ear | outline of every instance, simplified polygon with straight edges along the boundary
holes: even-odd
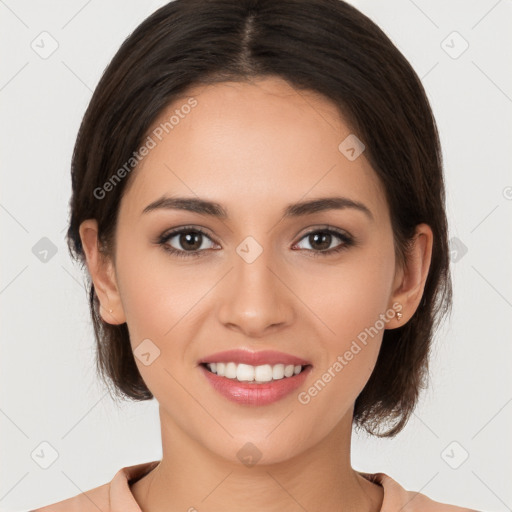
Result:
[[[421,301],[431,261],[433,238],[433,234],[429,225],[423,223],[416,226],[416,232],[407,255],[406,260],[404,265],[397,269],[393,285],[393,293],[390,299],[390,305],[395,304],[394,310],[402,312],[402,317],[399,321],[396,316],[388,323],[388,328],[392,329],[406,324],[416,311]],[[396,302],[402,305],[401,310]]]
[[[86,259],[88,270],[94,285],[94,288],[100,303],[100,316],[107,323],[117,325],[126,322],[125,316],[121,301],[112,260],[100,251],[98,240],[98,228],[96,219],[89,219],[82,222],[79,228],[79,232]]]

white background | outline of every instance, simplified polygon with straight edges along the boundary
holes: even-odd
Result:
[[[160,459],[161,447],[156,402],[114,404],[95,375],[93,335],[82,274],[69,258],[65,241],[70,191],[70,159],[80,121],[103,70],[130,32],[165,1],[77,0],[64,2],[0,0],[0,38],[1,178],[0,201],[1,249],[0,296],[1,320],[0,395],[0,511],[22,511],[58,501],[107,482],[123,466]],[[510,0],[455,1],[397,0],[384,2],[359,0],[352,3],[375,21],[391,38],[416,69],[428,93],[440,129],[445,165],[450,236],[466,246],[468,251],[453,264],[454,312],[437,337],[431,368],[431,383],[405,430],[392,441],[353,436],[353,462],[355,470],[387,473],[408,489],[421,492],[438,501],[490,511],[512,510],[512,406],[511,365],[512,271],[510,267],[512,203],[511,145],[512,137],[512,70],[510,63],[512,4]],[[47,469],[42,469],[30,456],[45,440],[55,448],[59,458]],[[56,51],[44,60],[30,46],[44,30],[59,43]],[[55,243],[57,253],[44,264],[31,250],[43,236]],[[457,470],[448,465],[462,458],[465,450],[470,456]],[[469,48],[455,59],[466,40]]]

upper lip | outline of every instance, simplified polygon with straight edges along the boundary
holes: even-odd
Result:
[[[248,350],[238,349],[233,349],[212,354],[205,357],[198,362],[201,364],[206,363],[229,362],[233,362],[237,364],[246,364],[254,366],[268,364],[273,365],[281,363],[287,365],[300,365],[304,366],[312,364],[307,361],[299,357],[277,351],[266,350],[254,352]]]

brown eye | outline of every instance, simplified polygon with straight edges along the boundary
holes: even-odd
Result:
[[[330,229],[324,229],[313,231],[306,234],[301,240],[306,240],[310,246],[310,248],[304,248],[309,252],[311,252],[313,256],[328,256],[346,249],[354,244],[353,239],[349,236],[347,234]],[[332,247],[332,244],[336,238],[342,242]]]
[[[333,237],[333,235],[329,233],[323,232],[317,232],[308,236],[308,241],[313,249],[322,250],[326,250],[330,248]]]
[[[201,230],[194,228],[180,228],[182,229],[172,231],[161,236],[158,242],[167,251],[178,256],[200,256],[206,249],[213,248],[208,246],[207,239],[213,244],[209,236]]]
[[[177,234],[178,240],[178,244],[186,250],[196,250],[200,248],[202,244],[202,240],[203,234],[196,232],[189,232],[185,233]]]

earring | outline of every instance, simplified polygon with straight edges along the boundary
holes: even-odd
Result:
[[[109,309],[109,313],[112,313],[114,311],[111,309]]]
[[[396,315],[398,321],[400,321],[402,319],[403,315],[401,312],[397,312]]]

